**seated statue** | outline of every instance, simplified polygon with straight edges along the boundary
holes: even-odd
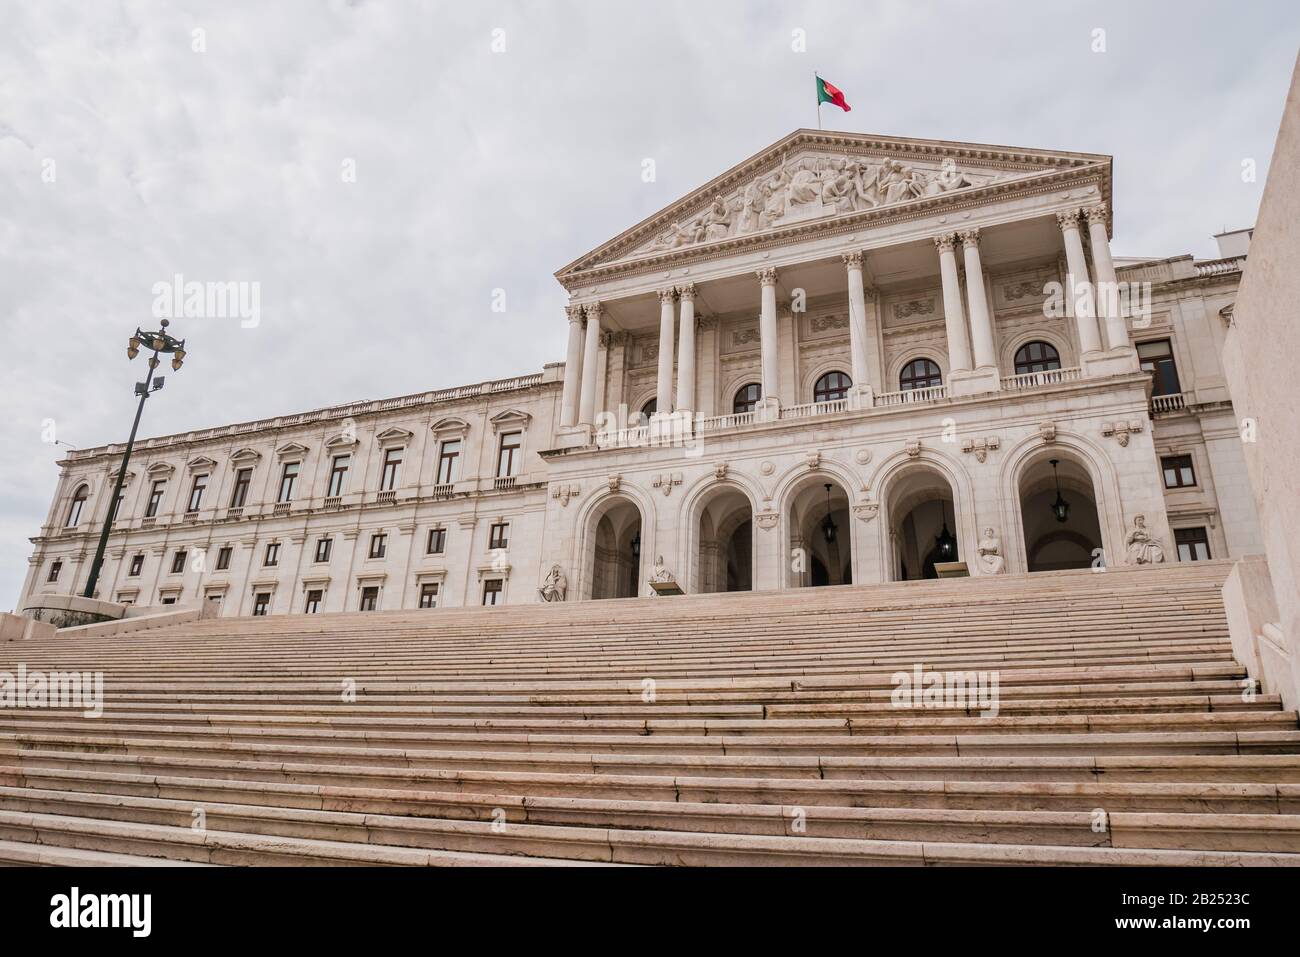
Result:
[[[1000,554],[1000,540],[992,527],[984,528],[983,535],[978,544],[978,566],[983,573],[993,575],[999,574],[1004,570],[1005,560]]]
[[[559,565],[555,563],[546,577],[542,586],[538,591],[543,602],[565,602],[567,591],[567,579]]]
[[[1127,559],[1131,564],[1155,564],[1164,562],[1163,547],[1152,537],[1145,527],[1145,519],[1143,515],[1139,514],[1135,516],[1133,529],[1126,538]]]
[[[652,574],[649,580],[651,583],[658,582],[671,582],[676,580],[673,574],[665,567],[662,555],[657,557]]]

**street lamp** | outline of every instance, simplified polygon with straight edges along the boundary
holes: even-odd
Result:
[[[155,377],[154,372],[160,364],[160,354],[172,355],[171,367],[175,371],[179,371],[186,355],[185,340],[178,340],[167,333],[168,319],[161,319],[159,331],[145,332],[138,328],[128,342],[127,357],[133,360],[143,347],[153,353],[147,361],[148,371],[145,381],[135,383],[134,392],[140,399],[118,473],[83,596],[93,598],[121,492],[145,402],[149,395],[164,387],[164,376]]]

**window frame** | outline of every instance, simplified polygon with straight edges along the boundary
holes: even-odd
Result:
[[[507,550],[509,545],[510,529],[510,522],[495,522],[490,524],[489,531],[488,548],[493,551],[500,550]]]
[[[367,559],[382,559],[386,558],[386,547],[387,533],[383,531],[379,531],[372,534],[369,545]]]
[[[761,382],[749,382],[739,387],[733,395],[732,410],[732,415],[746,414],[753,411],[762,400],[762,389]],[[753,392],[752,400],[747,393]]]
[[[296,486],[301,470],[301,461],[284,462],[281,472],[281,477],[277,497],[277,504],[284,504],[292,502],[296,493]]]
[[[272,592],[256,592],[254,595],[254,602],[252,612],[252,616],[259,617],[269,616],[269,612],[272,599]]]
[[[523,433],[520,429],[501,433],[498,440],[498,452],[496,478],[517,477],[522,459]],[[507,444],[508,440],[514,440],[513,444]]]
[[[818,377],[814,384],[813,391],[813,404],[822,404],[846,399],[853,385],[851,377],[841,370],[836,369],[827,371]],[[831,385],[832,377],[839,377],[836,385]]]
[[[233,552],[233,547],[228,545],[219,547],[215,570],[218,571],[228,571]]]
[[[165,496],[167,482],[166,478],[153,480],[144,518],[152,518],[157,516],[161,508],[162,502]]]
[[[317,540],[313,559],[314,563],[327,563],[331,560],[333,536],[324,536]],[[322,556],[322,548],[324,553]]]
[[[200,510],[203,494],[206,490],[211,473],[194,474],[186,510],[187,514],[193,514]]]
[[[1180,394],[1183,390],[1171,338],[1165,337],[1135,343],[1135,348],[1138,354],[1140,368],[1152,376],[1153,388],[1152,397]],[[1165,345],[1166,353],[1155,357],[1143,357],[1142,347]],[[1165,391],[1160,391],[1170,383],[1174,387]]]
[[[445,526],[437,526],[429,529],[426,541],[426,555],[438,555],[445,554],[447,537],[447,530]]]
[[[378,611],[379,586],[369,585],[371,586],[362,586],[361,593],[359,600],[358,611],[368,612]],[[369,601],[369,607],[366,606]]]
[[[46,583],[57,583],[61,574],[63,563],[61,559],[55,559],[50,566]]]
[[[183,574],[185,570],[185,564],[188,557],[188,549],[180,549],[174,553],[170,571],[170,574]]]
[[[439,446],[438,464],[435,485],[452,485],[459,479],[459,461],[462,455],[463,439],[444,439]],[[450,445],[452,451],[447,451]]]
[[[418,608],[423,609],[431,609],[437,607],[437,601],[440,596],[440,583],[436,582],[421,582],[418,603]]]
[[[248,494],[250,489],[253,472],[252,467],[237,468],[229,508],[237,508],[244,507],[247,503]]]
[[[1212,559],[1208,531],[1205,526],[1190,526],[1182,528],[1173,528],[1175,543],[1175,548],[1179,562],[1207,561]],[[1205,553],[1201,556],[1197,556],[1197,546],[1202,546]],[[1186,546],[1187,556],[1183,553]]]
[[[1179,490],[1197,487],[1198,483],[1195,468],[1194,457],[1190,454],[1173,454],[1160,456],[1160,466],[1165,490]],[[1184,471],[1190,476],[1190,481],[1183,481]],[[1170,481],[1170,474],[1172,470],[1175,480],[1172,485]]]
[[[503,604],[504,590],[504,579],[497,577],[483,579],[482,598],[482,607],[495,607]],[[493,595],[493,600],[489,602],[488,595]]]
[[[400,480],[400,473],[403,460],[404,447],[384,449],[384,455],[381,466],[380,485],[380,491],[391,491],[396,489]]]
[[[84,507],[89,495],[89,486],[83,483],[78,486],[69,505],[68,511],[65,520],[64,528],[74,528],[79,525]]]
[[[304,614],[315,614],[319,613],[324,593],[323,589],[308,589],[304,605]]]
[[[927,356],[917,356],[906,363],[899,372],[899,391],[915,391],[942,386],[943,382],[942,369],[936,361]],[[919,363],[924,363],[924,374],[909,372]]]
[[[351,466],[352,453],[340,453],[333,456],[331,460],[331,468],[327,486],[327,497],[338,497],[344,494],[344,487],[346,478]]]
[[[145,556],[143,553],[137,553],[132,556],[131,562],[128,567],[127,577],[138,577],[142,574]]]
[[[1015,375],[1026,375],[1040,372],[1055,371],[1062,368],[1060,352],[1049,342],[1039,339],[1035,339],[1024,343],[1017,349],[1013,357],[1013,370]],[[1036,346],[1041,348],[1043,355],[1039,356],[1032,356],[1027,353]]]
[[[280,550],[281,543],[277,541],[267,543],[264,555],[263,567],[278,567],[279,564]]]

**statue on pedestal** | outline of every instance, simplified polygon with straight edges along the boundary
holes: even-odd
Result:
[[[543,602],[565,602],[567,593],[567,579],[558,564],[554,564],[551,569],[538,592]]]
[[[979,568],[984,574],[995,575],[1002,573],[1006,563],[1000,552],[1000,540],[992,527],[988,527],[983,530],[983,535],[978,543],[977,552],[977,559]]]
[[[1162,546],[1152,537],[1145,527],[1145,519],[1143,515],[1139,514],[1134,517],[1134,527],[1126,538],[1127,559],[1131,564],[1155,564],[1164,562],[1164,555]]]

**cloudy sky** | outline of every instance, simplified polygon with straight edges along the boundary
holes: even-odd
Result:
[[[159,434],[528,372],[564,356],[563,293],[551,276],[557,268],[788,132],[815,124],[813,69],[845,90],[854,111],[824,110],[827,128],[1112,154],[1115,158],[1115,254],[1214,256],[1213,232],[1253,223],[1300,36],[1300,5],[1289,2],[786,2],[543,0],[515,3],[372,0],[0,2],[0,340],[5,413],[0,422],[0,609],[16,602],[34,535],[46,515],[61,448],[45,441],[51,419],[58,439],[78,448],[124,440],[134,405],[124,340],[151,317],[154,284],[172,278],[260,282],[260,325],[245,329],[237,319],[182,319],[173,330],[189,340],[190,361],[149,404],[141,434]],[[1242,182],[1243,160],[1258,163],[1258,181]],[[655,160],[657,181],[642,182],[642,161]],[[495,289],[505,290],[505,312],[491,309]]]

